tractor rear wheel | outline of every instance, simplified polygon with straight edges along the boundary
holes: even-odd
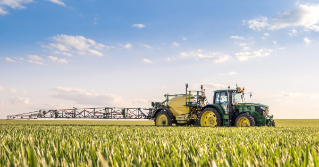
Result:
[[[222,122],[221,117],[217,110],[213,108],[209,107],[209,108],[204,109],[201,114],[200,117],[199,122],[201,127],[202,126],[212,126],[214,127],[223,125],[222,124]]]
[[[167,112],[163,111],[161,111],[156,115],[155,122],[155,126],[172,126],[172,121],[169,116]]]
[[[253,126],[251,127],[255,126],[255,122],[253,117],[245,113],[244,114],[240,114],[236,119],[235,124],[235,126],[240,127],[249,127]]]

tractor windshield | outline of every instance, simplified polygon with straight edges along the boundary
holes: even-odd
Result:
[[[242,97],[242,93],[233,93],[233,103],[242,103],[243,101]]]

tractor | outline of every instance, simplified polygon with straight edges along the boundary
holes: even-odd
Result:
[[[201,91],[188,91],[188,84],[186,84],[186,94],[173,94],[175,95],[166,94],[163,96],[167,99],[162,102],[152,102],[152,107],[154,107],[154,111],[151,117],[154,121],[156,126],[171,126],[174,124],[177,126],[189,125],[187,126],[210,126],[215,127],[222,126],[229,127],[234,126],[239,127],[262,126],[275,126],[275,122],[273,119],[273,115],[269,115],[269,106],[258,103],[245,103],[245,92],[245,88],[241,88],[236,85],[236,89],[230,89],[230,85],[226,90],[215,90],[214,93],[213,103],[208,103],[207,99],[205,95],[205,90],[201,84]],[[252,97],[252,93],[250,92],[250,97]]]

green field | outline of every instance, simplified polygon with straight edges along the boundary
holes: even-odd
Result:
[[[319,120],[276,120],[277,127],[228,128],[224,127],[213,128],[203,127],[157,127],[144,125],[153,125],[153,121],[49,121],[27,120],[0,120],[0,166],[241,166],[319,166]]]

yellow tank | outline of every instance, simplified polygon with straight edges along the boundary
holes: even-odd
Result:
[[[169,100],[167,104],[168,104],[169,108],[173,114],[174,116],[178,116],[189,113],[189,107],[185,106],[186,104],[186,96],[184,95],[180,96],[178,96],[173,98],[170,100]],[[191,97],[195,97],[192,95],[191,93]]]

